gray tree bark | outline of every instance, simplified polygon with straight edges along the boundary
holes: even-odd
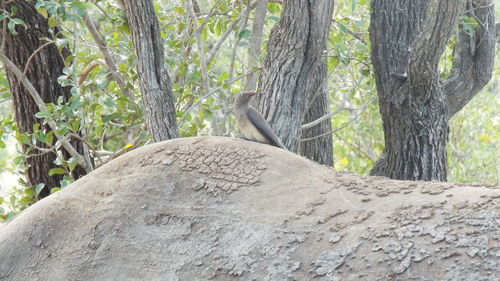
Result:
[[[411,0],[394,1],[390,0],[373,0],[370,30],[372,54],[380,106],[384,129],[385,143],[384,153],[372,170],[371,174],[406,180],[432,180],[447,181],[447,168],[446,145],[448,138],[448,121],[457,112],[490,80],[493,68],[495,36],[494,9],[492,0],[469,1],[463,0],[445,0],[441,1]],[[473,36],[466,35],[464,30],[460,29],[456,46],[452,75],[445,81],[440,81],[438,64],[448,42],[455,33],[459,18],[467,8],[468,15],[476,18],[479,24]]]
[[[69,87],[63,87],[57,82],[57,78],[63,74],[64,60],[70,53],[65,47],[60,53],[54,44],[47,45],[42,48],[47,42],[40,38],[52,38],[47,20],[37,12],[34,6],[35,1],[14,0],[6,2],[4,8],[9,11],[14,7],[18,8],[15,16],[25,22],[26,29],[20,26],[16,27],[17,35],[11,34],[7,29],[0,36],[5,45],[3,50],[6,56],[19,68],[25,71],[27,79],[31,82],[45,103],[57,103],[58,98],[62,96],[65,103],[71,96]],[[34,185],[42,183],[46,185],[39,194],[40,198],[48,196],[51,188],[60,186],[60,182],[63,178],[62,174],[49,176],[50,169],[58,167],[54,162],[56,158],[55,153],[45,153],[35,148],[31,148],[23,143],[22,148],[27,155],[26,166],[26,174],[29,184]],[[36,103],[14,73],[6,67],[5,69],[12,95],[14,115],[20,133],[32,134],[34,124],[43,123],[41,119],[36,118],[35,114],[40,111]],[[89,157],[88,151],[81,140],[72,137],[71,144],[80,154]],[[79,166],[74,169],[72,175],[76,180],[86,174],[86,170]],[[50,148],[46,144],[36,141],[36,147],[46,149]],[[39,129],[47,132],[51,130],[48,124],[42,124]],[[71,156],[63,148],[63,154],[68,160]],[[5,21],[1,21],[0,30],[2,28]]]
[[[176,121],[176,115],[170,80],[164,61],[164,55],[163,44],[160,35],[158,20],[155,14],[153,4],[151,0],[125,0],[124,5],[131,30],[137,58],[138,73],[140,80],[145,119],[147,124],[148,129],[154,142],[166,140],[179,137]]]
[[[300,128],[305,119],[307,105],[311,100],[311,96],[315,94],[323,83],[325,76],[323,70],[324,61],[322,57],[329,30],[333,9],[333,0],[324,0],[316,1],[309,0],[305,1],[284,1],[281,19],[272,30],[267,48],[267,54],[259,84],[258,109],[264,116],[289,150],[299,152],[299,142],[302,135]],[[331,140],[330,143],[317,144],[310,146],[305,143],[303,154],[312,159],[324,159],[320,155],[331,154]],[[317,103],[313,103],[306,119],[317,117],[324,113],[323,100],[324,95],[320,95]],[[317,142],[328,142],[328,138],[318,138]]]

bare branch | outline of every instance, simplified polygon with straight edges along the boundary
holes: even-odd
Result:
[[[371,164],[375,164],[377,159],[372,155],[374,153],[365,152],[362,148],[355,144],[351,142],[350,142],[335,132],[334,134],[336,138],[340,139],[341,141],[345,143],[349,146],[351,147],[361,155],[368,159],[373,163]]]
[[[2,52],[0,52],[0,59],[4,64],[7,68],[15,74],[17,78],[24,86],[30,94],[33,99],[37,105],[40,111],[47,111],[47,108],[41,97],[37,91],[31,83],[17,66]],[[48,124],[54,133],[56,137],[61,143],[62,145],[71,156],[76,159],[77,163],[89,174],[92,170],[92,164],[90,163],[90,159],[88,159],[79,154],[78,152],[70,143],[65,137],[58,134],[57,131],[57,126],[54,120],[46,120]]]
[[[332,111],[325,115],[309,123],[301,125],[301,130],[303,130],[311,128],[321,123],[334,115],[338,114],[341,111],[347,109],[345,108],[340,108],[333,111]]]
[[[79,85],[83,84],[83,83],[86,79],[86,78],[91,71],[98,66],[103,65],[105,65],[105,62],[101,60],[97,59],[99,60],[95,60],[88,64],[84,69],[78,76],[79,77],[78,84]]]
[[[106,64],[110,70],[114,79],[118,85],[121,89],[124,95],[128,97],[132,102],[136,100],[134,93],[128,88],[124,78],[119,72],[118,68],[109,49],[104,40],[99,33],[97,29],[92,21],[86,12],[83,17],[85,25],[86,25],[93,38],[104,57]]]
[[[239,15],[237,19],[232,22],[228,27],[227,29],[209,53],[208,55],[207,64],[211,64],[210,63],[219,51],[222,45],[230,34],[232,33],[234,28],[241,20],[243,15],[247,14],[245,13]]]
[[[199,58],[201,63],[201,71],[203,80],[203,84],[206,92],[211,92],[210,89],[208,82],[207,63],[205,52],[203,46],[203,42],[201,36],[201,34],[202,30],[200,29],[198,24],[196,15],[193,7],[194,5],[193,0],[189,0],[191,1],[187,1],[188,5],[188,12],[192,20],[193,24],[195,28],[194,36],[197,43],[198,47]]]
[[[229,79],[233,79],[234,68],[237,52],[241,38],[238,36],[236,36],[236,39],[233,46],[230,59],[229,74]],[[245,17],[240,29],[241,30],[246,27],[248,21],[250,10],[251,4],[248,4],[247,8],[245,11]],[[240,1],[240,5],[243,5],[243,1]]]
[[[249,54],[248,59],[248,68],[251,69],[259,65],[259,59],[261,52],[261,47],[263,36],[263,32],[267,10],[267,0],[262,0],[257,2],[252,30],[252,36],[250,40]],[[257,85],[258,74],[256,73],[249,76],[248,82],[245,88],[245,91],[253,90],[256,89]]]
[[[36,50],[31,54],[26,63],[23,73],[23,75],[27,75],[26,74],[29,68],[29,66],[31,62],[35,56],[37,54],[43,50],[45,48],[55,43],[54,41],[49,41],[51,42],[46,42],[46,43],[42,45]]]
[[[359,113],[346,123],[340,127],[313,137],[309,138],[301,139],[300,142],[304,142],[313,140],[324,136],[330,134],[334,133],[343,129],[347,127],[359,118],[363,112],[365,112],[369,105],[375,101],[375,98],[372,98],[370,102],[366,104],[361,108]],[[307,124],[304,125],[307,125],[318,121],[319,119]],[[320,118],[327,118],[326,115]],[[343,110],[341,109],[336,112]]]

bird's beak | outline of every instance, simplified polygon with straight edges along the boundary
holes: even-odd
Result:
[[[245,96],[249,96],[249,97],[254,95],[257,93],[255,92],[247,92],[246,91]]]

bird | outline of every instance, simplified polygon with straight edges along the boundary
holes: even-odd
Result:
[[[261,114],[253,107],[249,103],[251,97],[257,93],[252,91],[253,92],[243,92],[238,94],[235,100],[234,108],[234,112],[238,126],[243,137],[245,139],[256,142],[263,143],[278,147],[287,150],[283,144],[273,131],[269,124]]]

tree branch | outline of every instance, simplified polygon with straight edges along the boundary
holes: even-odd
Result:
[[[468,15],[474,17],[479,24],[472,36],[467,34],[463,29],[460,29],[457,40],[450,77],[444,83],[444,91],[448,108],[448,118],[450,118],[461,109],[488,83],[492,76],[495,53],[495,44],[496,38],[493,0],[474,0],[470,5]]]
[[[248,68],[251,69],[259,65],[259,59],[261,52],[261,47],[263,36],[263,31],[267,9],[267,0],[262,0],[257,2],[256,9],[254,15],[254,20],[252,30],[252,35],[250,40],[250,44],[248,58]],[[249,76],[245,91],[250,91],[256,89],[257,85],[258,74],[256,73]]]
[[[325,115],[309,123],[301,125],[301,130],[303,130],[311,128],[317,125],[343,110],[347,109],[342,107],[340,108],[339,108],[334,111],[332,111]]]
[[[83,17],[86,26],[104,57],[106,64],[110,70],[114,79],[115,80],[125,96],[129,98],[131,102],[135,102],[136,99],[134,93],[128,88],[124,78],[119,72],[118,68],[109,49],[104,40],[99,33],[97,29],[92,21],[86,12]]]
[[[411,87],[417,88],[423,84],[427,84],[431,81],[437,81],[438,77],[437,69],[439,61],[446,48],[446,45],[453,33],[458,23],[458,20],[462,11],[465,0],[442,0],[440,1],[432,1],[436,4],[429,4],[431,5],[428,9],[427,21],[423,26],[422,31],[417,35],[413,49],[409,58],[408,76]],[[433,91],[427,91],[430,93]]]
[[[240,14],[237,19],[232,22],[222,36],[211,50],[208,55],[207,64],[211,64],[210,63],[213,59],[220,49],[222,45],[230,34],[232,33],[235,26],[241,21],[242,17],[242,16],[247,14],[247,12]]]
[[[29,68],[29,66],[34,57],[45,48],[55,43],[55,41],[49,41],[42,45],[36,50],[31,54],[26,63],[24,68],[23,75],[26,75]]]
[[[47,108],[41,97],[35,88],[18,67],[2,52],[0,52],[0,59],[4,64],[10,70],[15,74],[17,78],[24,86],[26,88],[37,105],[40,111],[47,111]],[[92,164],[90,163],[90,159],[88,159],[79,154],[78,152],[70,143],[65,137],[58,134],[57,131],[57,126],[55,121],[46,119],[49,126],[58,140],[60,141],[62,145],[71,156],[76,159],[77,163],[89,174],[92,170]]]

